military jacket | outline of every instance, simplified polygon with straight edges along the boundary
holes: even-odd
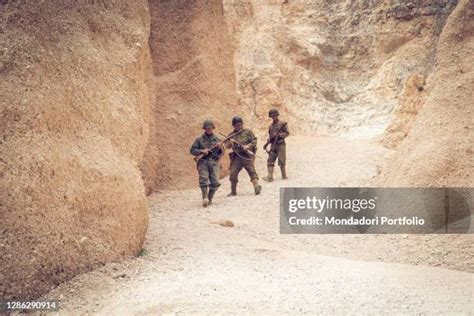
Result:
[[[190,153],[195,156],[202,154],[200,150],[212,147],[220,141],[220,137],[219,139],[215,134],[209,136],[205,133],[196,138],[190,149]],[[203,157],[202,159],[207,160],[218,160],[222,154],[222,147],[215,147],[211,153]]]
[[[244,129],[242,132],[231,138],[233,139],[239,143],[243,145],[251,144],[250,148],[248,149],[254,153],[256,153],[257,147],[257,139],[253,132],[252,131],[248,129]],[[238,153],[239,154],[247,156],[247,155],[243,149],[239,146],[234,143],[227,143],[230,144],[226,147],[232,147],[234,151]],[[229,134],[230,135],[237,132],[236,129]]]
[[[282,133],[282,135],[281,136],[277,136],[276,145],[285,144],[285,139],[289,134],[288,124],[283,121],[279,121],[275,123],[270,124],[269,129],[268,128],[269,138],[270,138],[272,143],[273,143],[273,139],[271,139],[274,135],[278,133]]]

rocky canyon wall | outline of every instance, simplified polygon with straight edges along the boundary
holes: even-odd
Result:
[[[197,177],[195,171],[195,164],[188,152],[193,139],[202,133],[202,122],[208,118],[214,119],[218,131],[227,133],[233,130],[230,121],[233,115],[244,115],[237,96],[233,62],[234,44],[229,34],[221,0],[199,1],[166,1],[150,0],[151,23],[150,48],[153,64],[153,94],[155,98],[153,106],[153,117],[155,121],[150,134],[150,140],[141,167],[148,193],[159,188],[182,188],[197,184]]]
[[[444,27],[439,39],[433,64],[435,68],[432,75],[428,77],[426,85],[426,100],[413,121],[411,130],[397,150],[382,169],[382,173],[376,181],[376,185],[391,186],[436,186],[472,187],[474,183],[474,102],[473,92],[474,81],[474,2],[469,0],[462,0],[451,14]]]
[[[141,174],[138,165],[142,158],[148,137],[150,98],[151,64],[148,47],[149,25],[148,4],[144,1],[2,1],[0,5],[0,38],[2,43],[0,71],[2,78],[0,128],[0,297],[4,299],[18,298],[31,299],[78,273],[89,270],[105,262],[136,254],[141,248],[147,226],[147,206]]]
[[[393,113],[404,104],[422,102],[426,94],[424,87],[425,80],[432,70],[438,39],[447,17],[457,2],[447,0],[429,1],[358,1],[248,0],[244,1],[224,0],[226,14],[237,45],[235,61],[238,89],[244,108],[253,115],[255,125],[262,129],[267,123],[266,116],[269,108],[276,107],[288,118],[294,133],[320,135],[335,135],[351,137],[373,137],[383,134],[388,126],[392,127],[385,136],[387,145],[396,146],[406,135],[407,124],[392,121]],[[415,96],[409,96],[414,87]]]

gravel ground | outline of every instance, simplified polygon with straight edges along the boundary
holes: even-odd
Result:
[[[254,196],[246,174],[242,174],[237,197],[226,198],[230,186],[226,177],[212,207],[204,209],[200,206],[200,194],[198,189],[160,192],[150,197],[150,224],[142,256],[117,263],[112,263],[89,273],[81,275],[53,290],[45,297],[61,300],[60,314],[150,314],[179,312],[197,314],[234,313],[282,314],[308,313],[328,314],[341,313],[374,314],[386,313],[409,314],[466,314],[473,313],[473,260],[472,235],[279,235],[279,188],[285,186],[357,186],[366,183],[379,172],[379,165],[389,151],[369,141],[291,137],[288,146],[289,181],[278,179],[272,183],[264,183],[261,196]],[[262,176],[265,169],[264,157],[261,152],[257,164]],[[233,227],[220,226],[226,221],[232,221]]]

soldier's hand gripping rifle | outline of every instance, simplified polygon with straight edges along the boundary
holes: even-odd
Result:
[[[240,132],[237,132],[225,137],[223,140],[217,143],[209,148],[205,148],[208,150],[207,153],[203,153],[199,155],[198,155],[193,158],[196,163],[204,157],[211,153],[213,150],[223,145],[223,143],[227,141],[232,137],[237,135],[241,133],[243,131],[238,131]]]
[[[251,157],[255,156],[255,154],[250,150],[246,148],[246,146],[231,138],[241,132],[237,132],[229,136],[226,140],[226,141],[228,140],[235,144],[237,146],[241,148],[245,153]],[[224,134],[220,133],[221,135],[225,136]],[[242,129],[241,131],[243,131]]]
[[[277,132],[273,133],[273,134],[267,141],[263,147],[266,152],[269,153],[270,153],[271,149],[275,147],[279,137],[279,135],[283,130],[283,128],[288,124],[286,123],[282,125]],[[269,145],[271,144],[270,150],[267,150],[268,145]]]

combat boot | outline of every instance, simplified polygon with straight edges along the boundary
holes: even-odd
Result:
[[[216,191],[217,190],[210,188],[212,189],[209,189],[208,197],[209,203],[210,206],[212,203],[213,198]]]
[[[254,179],[251,181],[254,187],[254,189],[255,195],[259,195],[261,191],[262,188],[261,185],[258,184],[258,179]]]
[[[202,195],[202,199],[203,199],[202,203],[203,207],[207,207],[209,203],[208,196],[208,188],[206,187],[201,187]]]
[[[274,166],[269,166],[267,167],[268,171],[268,176],[264,177],[263,180],[265,181],[272,182],[273,180],[273,178]]]
[[[236,190],[237,186],[237,182],[231,181],[231,192],[227,195],[230,196],[236,196],[237,194]]]

